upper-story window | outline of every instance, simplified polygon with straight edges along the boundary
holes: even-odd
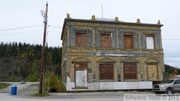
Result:
[[[124,35],[124,48],[127,49],[132,49],[133,47],[133,35]]]
[[[76,31],[76,46],[82,47],[86,47],[87,45],[87,32],[85,31]]]
[[[101,42],[100,43],[101,47],[107,47],[105,48],[111,47],[111,33],[101,33]]]
[[[152,35],[147,35],[146,38],[146,48],[149,49],[154,49],[155,44],[154,43],[154,36]]]

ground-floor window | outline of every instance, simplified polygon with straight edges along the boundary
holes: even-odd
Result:
[[[147,63],[147,76],[149,80],[153,80],[158,79],[158,72],[157,63]]]
[[[137,63],[131,63],[127,62],[129,63],[123,63],[124,75],[124,79],[137,79]]]
[[[113,72],[114,68],[113,70],[113,64],[100,64],[99,72],[100,74],[100,80],[113,80]]]

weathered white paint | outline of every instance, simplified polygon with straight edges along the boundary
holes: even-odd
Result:
[[[114,88],[114,82],[99,82],[100,86],[100,90],[110,90]]]
[[[76,87],[85,87],[85,83],[86,81],[85,82],[86,78],[85,75],[86,77],[86,75],[84,70],[76,70]]]
[[[70,78],[68,76],[67,78],[67,82],[66,87],[67,91],[76,91],[74,90],[78,91],[77,90],[81,91],[86,90],[87,92],[87,90],[91,91],[96,90],[124,90],[139,89],[152,89],[152,81],[145,81],[129,82],[99,82],[87,83],[87,87],[85,84],[85,87],[89,88],[87,89],[73,89],[75,88],[75,84],[74,82],[70,82]],[[87,74],[87,71],[86,72]]]
[[[70,82],[70,78],[67,76],[66,89],[68,91],[73,91],[72,87],[73,89],[75,87],[75,83],[74,82]]]

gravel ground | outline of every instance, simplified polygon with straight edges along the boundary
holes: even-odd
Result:
[[[89,92],[73,93],[50,93],[50,96],[43,97],[39,97],[39,98],[54,99],[70,99],[87,98],[119,98],[124,96],[124,94],[153,94],[152,91],[106,91],[102,92],[103,91],[99,92]],[[16,84],[18,88],[17,95],[17,96],[27,98],[35,98],[31,96],[32,94],[37,93],[38,93],[39,87],[37,81],[36,83],[28,82],[24,84],[16,83],[9,83],[12,84]],[[11,86],[5,89],[1,90],[0,89],[0,93],[10,93],[10,90]]]

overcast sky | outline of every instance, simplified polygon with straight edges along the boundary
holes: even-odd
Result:
[[[180,29],[180,0],[5,0],[0,0],[0,42],[24,42],[32,44],[42,44],[43,30],[43,19],[40,12],[41,10],[45,9],[45,5],[46,1],[48,1],[49,8],[48,11],[48,33],[47,38],[48,46],[61,46],[61,41],[60,39],[63,22],[65,17],[68,12],[72,18],[90,19],[93,14],[98,18],[102,18],[101,5],[103,5],[103,18],[109,18],[114,19],[116,16],[119,17],[119,20],[129,22],[136,22],[137,18],[141,18],[140,19],[142,23],[152,23],[156,24],[159,19],[163,25],[162,30],[163,47],[165,55],[165,64],[168,64],[172,66],[179,67],[180,69],[180,32],[177,30]]]

